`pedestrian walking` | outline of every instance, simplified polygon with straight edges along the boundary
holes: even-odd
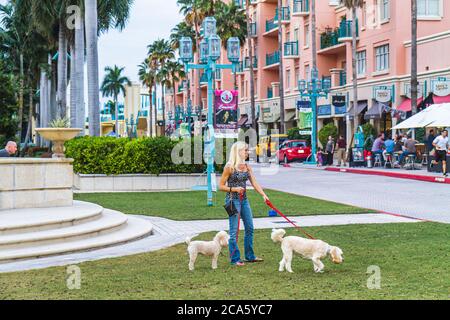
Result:
[[[447,154],[450,149],[448,134],[448,130],[443,130],[440,136],[439,136],[433,141],[433,145],[436,149],[435,158],[431,163],[431,165],[434,165],[440,163],[438,162],[442,162],[443,176],[446,177],[448,176],[447,169],[447,164],[446,160]]]
[[[335,145],[334,140],[332,136],[329,136],[326,146],[325,150],[327,154],[327,160],[326,164],[329,166],[333,165],[333,160]]]
[[[342,135],[340,135],[338,140],[337,143],[337,148],[338,162],[338,166],[341,166],[341,162],[345,168],[346,164],[346,150],[347,146],[346,141]]]

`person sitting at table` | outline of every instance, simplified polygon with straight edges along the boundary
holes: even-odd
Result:
[[[384,161],[387,161],[387,156],[388,154],[393,155],[394,151],[395,144],[394,139],[393,141],[389,135],[387,139],[384,143],[385,149],[383,152],[383,155]]]
[[[374,157],[375,160],[375,155],[378,154],[382,155],[384,146],[384,133],[382,133],[378,135],[374,142],[371,150]]]
[[[398,161],[393,164],[397,166],[401,164],[404,158],[411,154],[416,155],[416,143],[418,143],[416,140],[412,139],[412,137],[410,134],[404,144],[404,150],[400,156]]]

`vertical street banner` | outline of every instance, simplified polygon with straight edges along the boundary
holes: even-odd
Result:
[[[313,117],[311,103],[310,101],[297,101],[298,119],[298,125],[299,129],[304,130],[311,130],[312,128],[312,121]]]
[[[216,90],[214,103],[215,107],[215,129],[224,129],[235,130],[237,129],[238,117],[237,111],[238,105],[238,91],[232,90]]]

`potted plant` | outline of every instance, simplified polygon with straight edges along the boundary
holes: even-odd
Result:
[[[64,144],[65,142],[74,138],[81,132],[82,128],[70,128],[70,120],[66,118],[59,118],[50,122],[48,128],[37,128],[36,131],[43,138],[52,142],[52,146],[53,158],[65,158],[65,149]]]

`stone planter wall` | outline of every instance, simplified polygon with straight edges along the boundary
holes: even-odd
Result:
[[[73,205],[73,194],[72,190],[73,184],[73,173],[72,159],[46,159],[24,158],[2,158],[0,161],[0,210],[26,208],[46,207],[69,206]]]
[[[161,174],[160,176],[145,174],[110,175],[112,176],[95,174],[93,175],[79,174],[75,174],[74,179],[74,189],[84,192],[110,192],[119,191],[123,192],[144,191],[156,191],[179,190],[191,190],[191,188],[197,185],[206,185],[206,175],[196,174]]]

